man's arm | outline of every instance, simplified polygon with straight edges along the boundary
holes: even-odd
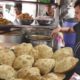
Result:
[[[51,34],[52,36],[56,36],[58,32],[67,32],[65,33],[75,32],[73,28],[74,27],[59,27],[55,29],[54,29]]]
[[[73,28],[74,27],[63,27],[65,28],[61,28],[59,32],[67,32],[68,33],[75,32]]]

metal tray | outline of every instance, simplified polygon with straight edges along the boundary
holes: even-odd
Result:
[[[20,28],[22,27],[18,27],[13,25],[0,25],[0,34],[2,34],[13,31],[18,30],[22,29]]]

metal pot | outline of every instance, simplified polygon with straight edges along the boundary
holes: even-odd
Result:
[[[44,44],[45,44],[51,47],[53,46],[53,39],[51,37],[44,35],[28,35],[30,36],[26,36],[26,38],[29,38],[31,43],[35,46],[35,45]]]
[[[0,35],[0,43],[21,43],[23,40],[24,36],[22,32],[20,31],[10,31],[12,32],[8,32]]]
[[[31,43],[35,46],[36,45],[43,44],[47,45],[51,47],[53,47],[53,43],[52,40],[31,40]]]

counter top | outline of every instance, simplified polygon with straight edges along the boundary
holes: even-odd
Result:
[[[50,29],[54,29],[56,27],[52,26],[46,26],[34,25],[0,25],[0,29],[4,29],[17,28],[41,28]]]
[[[56,27],[52,26],[46,26],[34,25],[14,25],[15,27],[28,28],[41,28],[50,29],[54,29]]]

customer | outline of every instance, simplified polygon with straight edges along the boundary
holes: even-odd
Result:
[[[53,30],[51,35],[54,37],[57,36],[58,32],[76,32],[76,41],[75,46],[73,50],[74,50],[74,56],[78,58],[79,58],[79,62],[78,63],[74,69],[67,74],[69,74],[66,80],[69,80],[69,77],[75,72],[80,75],[80,0],[77,0],[75,3],[74,7],[75,9],[75,17],[78,22],[74,27],[57,27],[57,28]]]
[[[16,2],[14,6],[16,17],[16,18],[14,22],[14,25],[21,25],[21,24],[18,18],[19,15],[22,14],[22,3],[17,2],[17,4]],[[25,39],[26,33],[26,31],[24,27],[22,30],[23,34],[24,33],[22,42],[25,42],[30,43],[30,39],[26,38]]]
[[[54,17],[54,11],[55,7],[53,8],[52,9],[52,5],[46,5],[46,15],[52,17]]]
[[[56,10],[58,6],[58,4],[56,3],[52,4],[54,5],[48,4],[50,5],[46,5],[46,15],[52,17],[56,16],[55,15]]]
[[[15,9],[16,16],[20,15],[22,12],[22,4],[20,3],[15,3],[14,9]]]
[[[16,4],[15,2],[14,8],[16,16],[16,18],[14,22],[12,23],[16,25],[20,24],[19,19],[18,21],[18,17],[22,12],[22,4],[17,2]]]
[[[54,20],[53,25],[55,28],[56,26],[60,27],[59,22],[59,7],[57,3],[53,4],[55,5],[48,5],[46,6],[47,10],[46,15],[51,17],[52,19],[53,17],[53,22]],[[55,49],[54,50],[58,49],[62,47],[64,47],[65,43],[64,42],[63,35],[60,31],[57,36],[57,37],[54,38],[54,42],[56,42],[54,44],[55,48],[54,46]]]

